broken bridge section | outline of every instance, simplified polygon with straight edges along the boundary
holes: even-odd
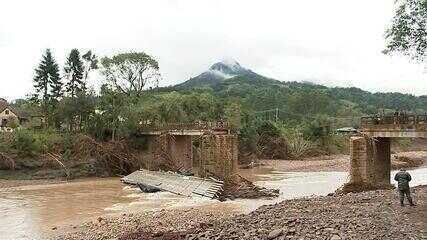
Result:
[[[223,180],[237,172],[238,168],[238,136],[232,132],[228,124],[222,122],[212,123],[198,123],[188,124],[141,124],[139,131],[139,135],[147,138],[152,149],[156,154],[157,159],[166,159],[167,170],[173,169],[173,170],[184,173],[191,173],[200,177],[213,177]]]
[[[165,172],[144,170],[140,170],[132,173],[122,178],[122,181],[128,184],[136,185],[141,184],[154,188],[156,188],[179,195],[190,197],[190,196],[195,195],[203,196],[211,198],[218,198],[222,190],[222,182],[210,179],[206,179],[189,176],[183,176],[178,174]]]
[[[365,117],[361,119],[360,136],[354,136],[350,138],[350,180],[344,187],[344,191],[353,191],[383,188],[389,188],[392,186],[390,182],[391,160],[391,153],[390,144],[392,138],[427,138],[427,115],[405,115],[401,115],[377,117]]]

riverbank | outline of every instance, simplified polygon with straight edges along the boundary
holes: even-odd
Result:
[[[181,235],[183,239],[187,238],[200,239],[281,239],[409,239],[421,239],[425,237],[427,226],[427,185],[411,189],[418,205],[414,207],[400,207],[397,200],[396,192],[392,190],[375,191],[353,194],[288,200],[275,205],[264,206],[247,215],[242,215],[223,221],[214,223],[210,226],[203,229],[199,228]],[[146,239],[137,233],[128,235],[121,238],[128,240]]]
[[[277,204],[263,206],[249,214],[242,214],[238,215],[223,208],[201,209],[193,208],[175,211],[162,211],[155,213],[124,215],[110,219],[99,219],[99,221],[87,223],[73,232],[51,238],[75,240],[98,239],[140,240],[153,239],[332,239],[336,240],[343,239],[420,239],[425,236],[427,213],[427,185],[412,188],[413,195],[417,204],[417,207],[400,207],[395,190],[381,190],[352,194],[286,200]]]
[[[231,218],[235,215],[249,213],[264,205],[271,205],[290,199],[313,196],[325,196],[333,192],[347,181],[346,172],[279,172],[273,169],[257,168],[255,169],[246,169],[240,173],[245,176],[254,176],[256,185],[272,189],[280,189],[280,197],[269,199],[236,199],[232,201],[221,202],[199,197],[189,198],[165,192],[151,193],[141,193],[139,189],[130,187],[121,183],[118,178],[97,178],[46,184],[41,183],[7,188],[0,188],[0,211],[2,215],[0,222],[0,236],[4,236],[6,240],[25,240],[30,239],[45,240],[52,235],[56,239],[85,239],[86,235],[93,236],[88,239],[108,239],[138,230],[138,226],[145,226],[154,231],[189,231],[204,224],[219,220]],[[427,168],[420,168],[410,171],[413,177],[410,186],[427,185]],[[172,229],[157,229],[157,222],[160,227],[177,226]],[[147,226],[150,222],[156,224]]]
[[[248,200],[239,199],[221,203],[214,200],[204,199],[190,199],[166,193],[152,194],[141,193],[138,189],[133,189],[120,183],[119,178],[82,178],[69,181],[58,179],[34,180],[0,180],[0,211],[5,214],[0,227],[0,233],[12,240],[25,239],[28,235],[32,239],[46,239],[51,235],[55,239],[70,239],[85,240],[88,233],[95,239],[101,239],[118,238],[133,232],[143,226],[150,231],[163,233],[172,231],[176,236],[176,232],[189,232],[214,221],[230,219],[237,215],[250,212],[263,205],[271,205],[287,199],[316,195],[323,196],[333,192],[346,181],[345,162],[345,155],[337,155],[318,159],[314,158],[301,161],[265,161],[271,165],[250,169],[242,169],[240,174],[260,186],[272,189],[281,189],[279,198]],[[412,186],[425,184],[426,168],[411,170],[413,177]],[[426,151],[412,153],[412,156],[425,157]],[[24,235],[12,235],[24,231]]]
[[[260,160],[260,165],[267,168],[273,168],[278,171],[289,172],[348,172],[350,165],[350,155],[337,154],[335,155],[326,155],[301,159],[302,160],[272,160],[266,159]],[[0,188],[4,187],[29,185],[62,182],[67,180],[62,169],[50,169],[42,171],[46,173],[45,179],[41,170],[34,171],[16,170],[0,170]],[[394,153],[391,157],[392,163],[392,171],[402,167],[407,168],[413,168],[427,166],[427,150],[421,151],[410,151]],[[87,175],[74,175],[75,178],[70,180],[74,181],[87,178]]]
[[[50,239],[61,240],[91,240],[114,239],[125,238],[126,235],[139,231],[149,232],[154,234],[159,233],[180,231],[188,231],[193,229],[202,228],[206,225],[216,221],[221,221],[236,216],[241,212],[231,205],[226,205],[218,203],[206,206],[202,206],[174,209],[133,213],[126,213],[119,215],[100,217],[84,223],[80,225],[68,226],[53,229],[50,235]]]
[[[350,165],[350,155],[338,154],[336,155],[325,156],[317,157],[307,158],[300,160],[261,160],[261,164],[267,167],[271,167],[279,171],[290,172],[348,172]],[[391,158],[392,164],[392,170],[398,169],[402,167],[407,168],[412,168],[424,166],[427,166],[427,151],[414,151],[400,152],[392,154]],[[404,162],[409,160],[411,162]]]

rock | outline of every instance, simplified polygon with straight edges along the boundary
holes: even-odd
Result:
[[[341,240],[341,237],[338,235],[334,235],[329,239],[332,240]]]
[[[283,234],[283,230],[281,229],[276,229],[272,231],[271,231],[268,236],[268,239],[273,239],[278,237],[282,235]]]
[[[287,234],[290,235],[291,235],[295,234],[295,230],[296,232],[295,228],[290,228],[287,230]]]

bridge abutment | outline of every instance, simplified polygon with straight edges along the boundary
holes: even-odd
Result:
[[[368,189],[391,188],[390,179],[391,162],[390,155],[390,138],[371,138],[363,136],[357,136],[355,137],[351,137],[350,142],[350,180],[343,189],[346,191],[355,191]]]

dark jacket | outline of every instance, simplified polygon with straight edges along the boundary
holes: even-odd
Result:
[[[409,183],[411,180],[411,176],[408,172],[404,171],[400,171],[395,175],[394,180],[398,182],[398,189],[401,190],[405,190],[409,189]]]

